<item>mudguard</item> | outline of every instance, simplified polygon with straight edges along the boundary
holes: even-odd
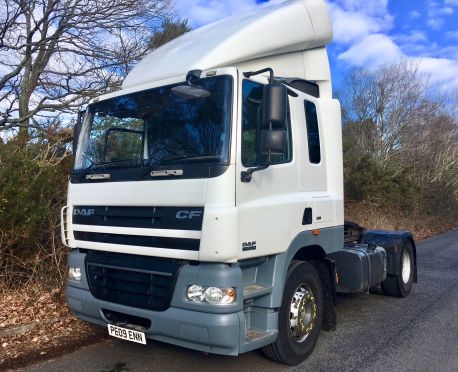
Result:
[[[395,231],[373,230],[363,230],[361,234],[361,238],[360,242],[363,244],[373,243],[384,248],[387,254],[387,273],[393,275],[400,274],[398,268],[400,267],[399,263],[401,259],[400,254],[401,250],[400,248],[404,245],[406,241],[410,241],[412,245],[414,256],[414,273],[413,282],[417,283],[417,269],[416,246],[412,233],[407,231]]]

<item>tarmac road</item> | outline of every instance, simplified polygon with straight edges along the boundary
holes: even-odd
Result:
[[[337,331],[328,333],[322,331],[313,355],[299,366],[289,367],[274,363],[266,359],[257,351],[235,357],[212,355],[151,341],[147,347],[115,339],[87,347],[54,360],[29,366],[26,371],[89,371],[106,372],[129,371],[255,371],[345,371],[349,370],[392,371],[458,371],[458,229],[418,243],[418,284],[414,285],[412,293],[405,299],[392,298],[379,294],[339,295],[337,308],[338,322]]]

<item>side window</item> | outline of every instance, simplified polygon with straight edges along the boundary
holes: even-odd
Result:
[[[305,101],[305,107],[306,123],[308,144],[309,154],[309,159],[310,163],[315,164],[320,163],[321,159],[320,141],[319,134],[318,120],[316,108],[315,104],[311,102]]]
[[[268,154],[261,152],[260,142],[262,123],[263,85],[249,80],[244,80],[242,84],[242,145],[241,154],[243,166],[248,167],[260,166],[266,164],[268,160]],[[288,112],[287,135],[287,145],[284,153],[271,153],[271,164],[278,164],[290,162],[292,160],[291,139],[291,129],[289,115],[289,109]]]

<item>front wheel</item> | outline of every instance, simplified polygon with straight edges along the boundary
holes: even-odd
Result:
[[[406,297],[410,292],[412,288],[415,268],[414,255],[413,247],[411,241],[406,241],[401,249],[400,258],[397,264],[398,265],[397,270],[398,274],[394,275],[388,275],[384,282],[380,283],[384,293],[390,296],[399,297]]]
[[[321,328],[323,308],[322,291],[319,275],[314,266],[306,262],[294,261],[289,268],[287,274],[282,303],[278,316],[278,336],[275,342],[263,348],[264,354],[269,358],[280,363],[292,365],[296,365],[302,362],[311,354],[316,344]]]

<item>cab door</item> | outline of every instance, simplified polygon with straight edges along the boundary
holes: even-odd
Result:
[[[250,79],[242,79],[240,86],[239,118],[237,139],[236,178],[236,202],[238,214],[238,231],[239,259],[267,255],[285,251],[300,229],[304,207],[303,196],[300,192],[300,172],[295,141],[299,134],[296,129],[291,113],[292,101],[293,97],[289,97],[288,119],[286,125],[287,142],[285,150],[281,153],[271,153],[270,165],[265,169],[254,172],[250,182],[242,182],[241,173],[250,168],[264,166],[269,158],[260,151],[260,133],[263,125],[261,118],[263,99],[263,85],[268,83],[265,77],[254,77]]]

